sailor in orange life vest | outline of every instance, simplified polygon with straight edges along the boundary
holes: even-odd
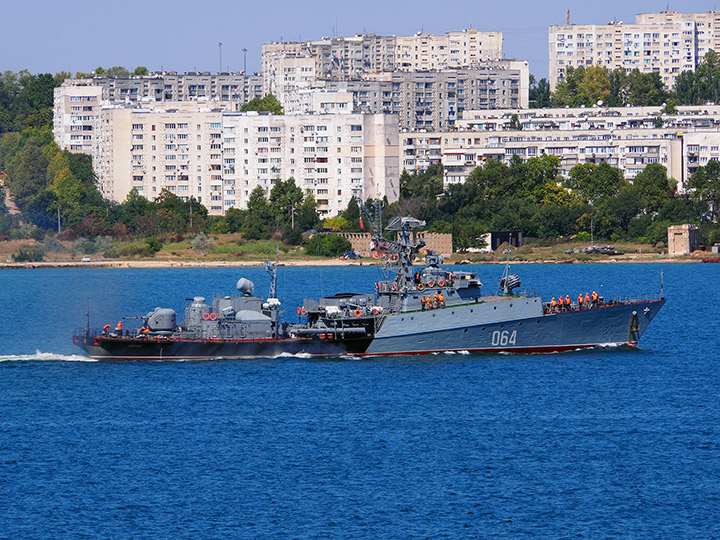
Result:
[[[580,293],[578,297],[578,305],[579,309],[581,309],[583,308],[583,304],[584,298],[582,293]]]
[[[123,331],[123,328],[122,321],[119,321],[117,324],[115,331],[118,335],[122,335]]]
[[[550,302],[551,310],[552,312],[556,311],[557,307],[557,303],[555,299],[555,297],[552,297]]]
[[[563,311],[564,309],[564,300],[562,295],[559,295],[557,303],[559,311]]]
[[[106,324],[103,328],[103,332],[106,337],[109,333],[111,328],[111,325],[110,324]]]
[[[586,292],[585,297],[585,303],[586,307],[590,307],[591,301],[590,294]]]
[[[443,295],[441,291],[438,295],[438,301],[439,307],[444,308],[445,306],[445,300]]]

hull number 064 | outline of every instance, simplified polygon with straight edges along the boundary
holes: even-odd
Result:
[[[517,330],[510,331],[506,330],[504,331],[494,331],[492,334],[492,346],[497,346],[516,345]]]

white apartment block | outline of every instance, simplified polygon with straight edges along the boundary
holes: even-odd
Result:
[[[223,157],[226,188],[234,192],[225,194],[224,207],[245,208],[249,197],[255,187],[262,186],[267,196],[278,179],[294,178],[296,183],[305,193],[313,195],[318,204],[318,212],[323,216],[332,216],[345,209],[353,196],[362,199],[387,197],[390,202],[399,198],[399,154],[397,118],[391,115],[354,113],[344,114],[271,115],[246,113],[228,113],[223,116],[223,128],[225,136]]]
[[[91,153],[94,140],[94,128],[96,119],[102,100],[102,89],[93,85],[91,80],[77,80],[75,85],[63,85],[54,89],[53,121],[53,135],[55,141],[61,149],[76,153]]]
[[[263,97],[262,76],[230,72],[188,72],[180,73],[171,71],[152,73],[142,76],[114,77],[96,76],[90,79],[67,79],[63,85],[73,85],[79,82],[83,84],[89,83],[103,88],[103,100],[130,102],[143,101],[141,102],[190,101],[200,99],[216,101],[231,101],[241,105],[257,97]]]
[[[426,129],[439,130],[452,128],[465,110],[522,108],[528,106],[529,92],[529,67],[526,61],[505,60],[480,67],[464,69],[424,72],[401,72],[366,74],[364,80],[320,81],[325,89],[353,93],[355,110],[377,113],[398,114],[400,129]]]
[[[103,107],[97,120],[96,139],[92,155],[93,165],[103,196],[121,203],[132,189],[149,200],[154,200],[164,188],[187,201],[192,195],[217,215],[222,211],[223,182],[222,173],[222,109],[210,110],[197,105],[191,107],[186,103],[185,109],[157,109],[108,104]]]
[[[250,194],[259,185],[268,196],[276,180],[293,177],[299,187],[316,198],[320,215],[331,216],[346,208],[351,197],[398,199],[399,157],[397,118],[390,115],[348,114],[273,115],[252,113],[235,113],[186,102],[173,109],[166,104],[164,109],[114,104],[105,106],[98,117],[96,130],[97,138],[93,150],[93,162],[102,193],[112,200],[122,202],[133,188],[148,199],[155,199],[164,188],[186,200],[192,195],[207,207],[211,215],[224,215],[229,208],[246,208]]]
[[[354,97],[352,92],[347,92],[319,89],[305,89],[297,91],[294,98],[291,102],[292,108],[285,109],[285,114],[307,114],[312,113],[335,114],[346,114],[354,112]]]
[[[679,13],[672,11],[637,15],[634,25],[615,22],[603,25],[581,25],[575,24],[553,25],[549,27],[549,79],[551,90],[555,90],[557,83],[563,80],[568,67],[601,65],[611,71],[620,68],[629,73],[635,68],[644,73],[658,73],[666,88],[671,89],[681,71],[695,70],[708,50],[720,51],[720,11],[711,11],[704,13]]]
[[[316,78],[315,62],[312,58],[305,56],[298,56],[290,54],[273,55],[267,62],[267,70],[264,74],[264,95],[273,94],[282,105],[286,112],[299,109],[297,93],[298,91],[310,88],[314,85]]]
[[[622,170],[626,179],[631,180],[650,163],[660,163],[666,167],[669,175],[678,181],[680,191],[684,191],[688,180],[698,167],[706,165],[709,160],[720,160],[720,106],[680,107],[676,116],[663,115],[664,126],[654,127],[660,107],[551,109],[530,109],[513,111],[467,111],[456,131],[427,133],[417,132],[401,133],[402,169],[410,171],[423,170],[433,163],[442,162],[444,167],[444,184],[463,183],[475,167],[481,166],[491,157],[509,163],[514,154],[526,159],[547,154],[559,157],[561,173],[566,177],[576,164],[605,162]],[[523,130],[512,130],[510,126],[513,115],[517,115]]]
[[[378,36],[374,34],[360,34],[350,37],[323,38],[315,41],[295,42],[273,42],[264,44],[262,48],[262,73],[266,78],[272,57],[277,55],[306,56],[314,60],[318,78],[337,79],[358,79],[365,72],[442,70],[452,68],[470,67],[477,64],[502,58],[502,32],[483,32],[476,29],[467,29],[440,35],[420,33],[410,36]]]
[[[254,98],[263,96],[261,76],[227,73],[190,73],[180,74],[170,72],[165,73],[119,78],[98,77],[83,79],[67,79],[61,86],[54,89],[53,137],[61,149],[73,152],[91,153],[94,139],[94,131],[101,104],[114,102],[154,104],[161,107],[170,102],[174,108],[181,107],[177,102],[205,102],[204,108],[209,106],[238,111],[241,105]]]

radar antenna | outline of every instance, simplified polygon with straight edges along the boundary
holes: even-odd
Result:
[[[265,269],[270,275],[271,279],[270,288],[269,292],[268,299],[277,297],[276,291],[277,289],[277,267],[279,263],[279,247],[276,246],[276,256],[274,262],[271,263],[268,259],[264,260]]]
[[[506,264],[504,271],[499,283],[500,288],[504,294],[512,294],[512,290],[520,286],[521,282],[519,276],[516,274],[510,274],[510,256],[512,244],[512,234],[510,234],[508,244]]]

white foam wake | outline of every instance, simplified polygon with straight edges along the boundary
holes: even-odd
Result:
[[[97,361],[87,356],[79,355],[66,355],[54,353],[45,353],[38,350],[34,354],[14,355],[0,355],[0,362],[13,362],[36,361],[55,361],[78,362],[93,362]]]
[[[284,352],[274,357],[277,358],[298,358],[305,359],[310,358],[313,356],[311,354],[307,353],[297,353],[295,354]]]

